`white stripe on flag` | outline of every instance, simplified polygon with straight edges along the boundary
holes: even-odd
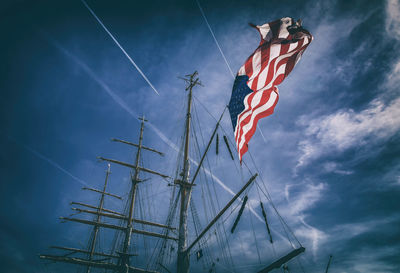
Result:
[[[278,97],[276,93],[272,91],[270,95],[270,97],[266,104],[258,108],[252,113],[250,122],[246,124],[243,128],[242,139],[240,143],[239,144],[239,152],[242,148],[244,143],[245,143],[245,139],[247,132],[251,131],[250,130],[253,126],[255,118],[261,113],[262,113],[267,110],[274,105],[275,102],[277,98]]]
[[[277,57],[278,57],[281,50],[281,45],[279,44],[275,44],[271,46],[270,50],[270,54],[268,62],[268,64],[265,68],[260,74],[257,85],[257,90],[259,90],[265,86],[266,81],[268,73],[269,68],[272,61]]]
[[[258,74],[261,68],[261,48],[257,49],[253,56],[252,61],[252,70],[253,70],[251,75],[250,76],[250,80],[254,79]]]
[[[253,109],[258,106],[262,98],[263,92],[255,92],[257,93],[252,93],[246,96],[245,101],[244,99],[245,104],[245,108],[238,117],[237,123],[238,131],[237,131],[239,135],[236,138],[237,143],[240,143],[243,133],[239,133],[242,131],[242,126],[243,120],[247,118],[251,114]],[[248,97],[252,94],[254,94],[254,95],[250,102],[251,106],[248,105],[250,98]]]

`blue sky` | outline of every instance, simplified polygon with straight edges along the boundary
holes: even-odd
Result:
[[[41,1],[34,4],[28,1],[1,3],[0,28],[2,32],[0,76],[1,104],[0,164],[2,179],[0,186],[0,260],[5,272],[69,272],[76,267],[46,263],[38,259],[38,253],[55,253],[47,247],[51,245],[85,247],[88,229],[77,224],[61,223],[57,217],[71,214],[70,201],[97,202],[96,196],[80,189],[84,185],[102,187],[106,165],[95,158],[100,155],[132,162],[134,150],[110,141],[112,137],[136,141],[140,124],[135,117],[144,114],[149,121],[145,130],[145,144],[167,153],[163,159],[149,153],[144,155],[143,163],[148,167],[174,176],[183,127],[186,95],[184,82],[176,78],[197,71],[204,86],[195,88],[195,129],[207,139],[230,96],[233,78],[216,45],[195,1],[153,1],[144,3],[132,1],[92,1],[88,2],[158,91],[159,95],[155,93],[80,1]],[[273,115],[260,121],[261,134],[256,133],[250,143],[250,152],[256,161],[260,176],[268,188],[276,207],[307,251],[299,260],[305,272],[322,272],[330,254],[334,255],[330,272],[399,272],[400,235],[399,230],[400,218],[398,200],[400,196],[399,149],[400,103],[398,86],[400,82],[400,2],[395,0],[379,1],[204,1],[200,2],[230,67],[235,73],[258,44],[259,35],[247,23],[261,24],[286,16],[303,19],[303,25],[315,36],[313,41],[289,77],[279,86],[280,99]],[[235,235],[228,237],[237,272],[249,268],[255,271],[275,259],[265,231],[265,226],[250,210],[261,216],[258,205],[260,198],[266,205],[278,255],[291,251],[281,226],[270,206],[254,187],[248,192],[250,200]],[[203,206],[201,193],[207,183],[215,188],[217,208],[230,199],[229,189],[236,192],[250,175],[245,167],[241,174],[237,160],[232,162],[222,142],[222,135],[233,138],[230,119],[225,115],[219,132],[221,153],[216,157],[214,142],[206,168],[215,176],[202,174],[192,197],[204,227],[213,211]],[[171,189],[163,180],[152,179],[143,189],[143,195],[152,200],[149,211],[154,221],[164,222]],[[122,167],[112,166],[109,190],[126,197],[129,173]],[[218,256],[218,244],[211,236],[208,244],[215,260]],[[123,204],[107,199],[107,207],[121,210]],[[216,272],[230,272],[222,257]],[[229,230],[238,209],[223,221]],[[192,261],[193,272],[204,272],[203,264]],[[252,172],[257,172],[248,153],[244,158]],[[296,272],[301,271],[298,261],[288,264]],[[105,232],[102,241],[104,245],[113,237]],[[255,249],[254,235],[257,240],[261,262]],[[194,148],[190,156],[198,161]],[[136,250],[144,251],[139,242]],[[205,144],[200,140],[200,151]]]

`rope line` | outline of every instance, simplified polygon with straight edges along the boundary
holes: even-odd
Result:
[[[260,175],[260,178],[265,189],[266,193],[260,188],[261,192],[265,195],[276,213],[278,217],[286,227],[296,241],[301,247],[302,245],[291,229],[283,218],[278,211],[275,205],[272,201],[271,195],[270,194],[263,179],[262,180],[262,175]],[[261,173],[259,170],[251,153],[249,152],[250,157],[255,168],[256,168],[257,172]],[[258,183],[257,184],[258,186]]]
[[[272,199],[266,186],[265,182],[260,174],[259,178],[260,178],[263,185],[264,185],[265,191],[257,184],[257,185],[268,201],[271,205],[275,212],[281,224],[287,238],[290,244],[293,248],[295,248],[293,244],[290,239],[290,236],[288,235],[288,231],[300,246],[302,246],[302,245],[291,229],[283,218],[280,214],[272,200]],[[198,98],[194,96],[195,98],[211,117],[216,121],[218,120],[209,112],[207,108]],[[250,151],[248,151],[249,154],[252,161],[252,163],[256,169],[257,172],[261,174]],[[250,169],[249,167],[245,161],[243,161],[243,162],[245,166],[248,170],[250,173]],[[227,135],[226,131],[222,125],[220,125],[221,130]],[[232,142],[230,138],[228,138],[228,142],[232,145],[234,145]],[[242,167],[239,168],[242,170]],[[236,167],[236,163],[235,161],[235,165]]]

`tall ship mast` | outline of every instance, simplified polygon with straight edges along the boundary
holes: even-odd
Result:
[[[54,261],[81,265],[86,267],[86,273],[90,273],[92,268],[108,269],[114,272],[155,272],[150,270],[144,270],[131,266],[130,258],[137,255],[134,253],[130,253],[131,238],[133,233],[172,240],[178,240],[176,238],[157,233],[147,231],[134,228],[134,223],[166,229],[175,229],[161,224],[134,218],[133,215],[138,184],[145,181],[140,178],[140,173],[144,172],[164,178],[168,178],[168,176],[152,170],[140,166],[140,158],[142,150],[153,152],[162,156],[163,153],[151,148],[142,145],[145,119],[141,116],[141,124],[138,144],[118,139],[112,139],[113,141],[136,147],[137,149],[135,160],[133,164],[111,159],[100,157],[98,159],[127,167],[131,169],[131,186],[126,204],[128,208],[128,213],[126,214],[103,208],[104,198],[108,196],[120,199],[122,198],[114,194],[106,192],[107,183],[110,173],[110,163],[108,166],[103,190],[99,190],[85,187],[84,190],[89,190],[101,194],[99,205],[97,206],[76,202],[70,204],[77,205],[81,208],[71,208],[80,213],[86,213],[96,215],[93,221],[75,218],[60,217],[60,219],[93,226],[93,230],[89,242],[88,250],[65,247],[51,247],[67,252],[63,255],[40,255],[40,258]],[[95,251],[96,242],[100,228],[110,229],[124,234],[123,238],[123,242],[119,248],[114,254],[100,253]],[[105,223],[100,220],[107,218],[121,220],[119,225]],[[86,254],[85,258],[71,256],[76,254]]]
[[[234,234],[244,210],[248,199],[247,194],[259,174],[255,173],[247,178],[239,190],[232,197],[209,221],[205,227],[201,226],[198,213],[192,200],[192,195],[201,172],[212,143],[216,137],[216,150],[218,155],[219,138],[217,133],[223,114],[219,118],[208,142],[192,175],[190,152],[192,121],[193,88],[201,83],[198,77],[198,72],[187,75],[182,79],[186,82],[187,100],[182,149],[178,171],[174,178],[169,175],[147,168],[140,163],[143,150],[163,157],[163,152],[143,145],[143,139],[146,120],[144,116],[139,118],[141,123],[138,142],[134,143],[116,138],[112,141],[136,148],[135,161],[131,163],[100,156],[99,159],[108,163],[106,172],[104,185],[102,189],[87,188],[83,189],[100,195],[99,203],[94,205],[78,202],[72,202],[74,212],[94,216],[92,220],[72,217],[60,217],[64,221],[73,222],[90,226],[92,228],[86,249],[58,246],[50,247],[63,252],[59,255],[40,255],[41,259],[79,265],[86,273],[95,272],[118,272],[122,273],[139,272],[169,272],[186,273],[190,272],[190,262],[194,259],[208,259],[207,272],[217,272],[216,265],[220,260],[211,256],[206,237],[222,219],[223,215],[227,219],[240,207],[231,230],[231,235]],[[168,186],[172,188],[167,218],[165,223],[158,223],[135,217],[135,211],[140,187],[149,182],[141,176],[145,173],[162,179],[162,183],[169,181]],[[125,201],[125,210],[121,212],[105,208],[104,204],[107,197],[123,201],[123,198],[107,191],[108,180],[111,173],[111,164],[119,165],[130,169],[130,186],[129,193]],[[141,267],[133,262],[133,257],[140,259],[144,263],[139,254],[131,251],[134,243],[133,235],[156,238],[157,242],[153,249],[153,254],[150,258],[152,266]],[[288,271],[287,263],[306,250],[300,243],[297,248],[292,244],[293,250],[270,263],[259,268],[256,272],[264,273],[281,268]],[[103,229],[113,231],[118,239],[114,245],[106,252],[98,251],[97,246],[99,234]],[[264,206],[260,198],[260,205],[267,229],[271,246],[273,241]],[[195,237],[189,242],[189,209],[193,220]],[[228,140],[224,134],[224,142],[233,160],[233,156],[229,146]],[[138,226],[158,228],[159,232],[149,231]],[[217,241],[222,240],[223,235],[218,235],[216,230]],[[172,262],[165,263],[167,254]],[[229,248],[229,242],[224,242],[225,248]],[[226,215],[229,210],[230,214]]]

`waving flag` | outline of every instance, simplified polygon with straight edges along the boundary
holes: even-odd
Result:
[[[295,21],[291,18],[287,17],[259,26],[251,25],[259,31],[261,37],[261,41],[258,47],[239,70],[235,80],[230,101],[228,106],[234,130],[235,140],[240,161],[248,149],[248,143],[255,132],[258,120],[272,114],[278,101],[279,95],[277,86],[285,79],[299,60],[302,54],[312,40],[311,34],[301,26],[301,20]]]

